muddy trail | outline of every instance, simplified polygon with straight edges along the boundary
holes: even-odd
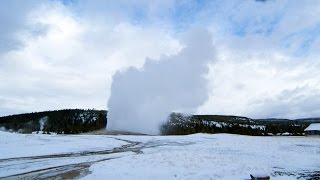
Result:
[[[169,145],[178,146],[182,146],[190,144],[190,143],[165,142],[161,141],[151,141],[144,143],[116,138],[114,139],[128,143],[124,145],[110,150],[98,151],[89,151],[73,153],[68,153],[48,155],[25,157],[12,158],[4,159],[0,159],[0,171],[5,168],[7,169],[11,167],[14,168],[20,167],[21,168],[32,165],[34,168],[33,170],[17,174],[13,174],[8,176],[0,177],[0,180],[5,179],[71,179],[75,179],[83,177],[90,174],[89,167],[94,164],[102,161],[106,161],[114,159],[121,158],[121,153],[131,152],[135,154],[141,154],[143,153],[142,149]],[[56,164],[48,167],[42,167],[41,164],[50,164],[56,160],[62,160],[64,161],[63,165]],[[116,157],[109,157],[106,155],[111,155],[114,154],[119,154],[120,156]],[[91,157],[97,157],[92,160],[87,160],[88,158],[91,159]],[[71,159],[79,162],[72,163]],[[70,163],[65,164],[65,161],[70,161]],[[80,159],[86,157],[86,159]]]

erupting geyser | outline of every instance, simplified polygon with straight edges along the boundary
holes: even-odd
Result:
[[[195,30],[187,34],[183,42],[184,48],[176,55],[162,57],[159,61],[147,59],[142,69],[130,68],[124,72],[116,73],[113,78],[110,98],[108,102],[108,130],[114,130],[136,132],[151,134],[159,134],[159,125],[167,120],[168,115],[173,111],[189,113],[194,113],[196,109],[206,101],[208,97],[207,82],[205,76],[208,72],[208,63],[214,61],[214,48],[212,44],[212,38],[209,32],[202,30]]]

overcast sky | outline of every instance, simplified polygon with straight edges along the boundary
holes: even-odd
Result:
[[[142,67],[146,59],[159,60],[163,57],[178,54],[183,47],[182,39],[187,32],[195,28],[207,29],[212,35],[212,40],[216,55],[215,60],[208,64],[209,72],[206,76],[209,89],[208,100],[197,109],[200,114],[228,114],[248,116],[256,118],[273,117],[295,118],[320,116],[320,0],[269,0],[265,1],[243,0],[116,0],[60,0],[5,0],[0,2],[0,116],[18,113],[69,108],[85,108],[106,109],[111,87],[112,77],[117,71],[124,71],[131,67]]]

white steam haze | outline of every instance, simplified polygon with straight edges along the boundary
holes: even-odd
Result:
[[[174,111],[189,113],[194,113],[208,98],[207,80],[206,77],[209,69],[208,64],[215,59],[214,48],[212,44],[212,37],[208,31],[198,29],[189,32],[183,42],[185,46],[178,54],[169,56],[163,56],[158,60],[146,59],[144,66],[140,69],[134,68],[130,68],[123,72],[119,72],[114,75],[111,90],[111,95],[108,102],[108,129],[115,130],[137,132],[151,134],[155,134],[159,133],[159,127],[167,118],[170,113]]]
[[[43,131],[45,125],[48,119],[48,117],[46,116],[44,117],[39,120],[40,130],[41,131]]]

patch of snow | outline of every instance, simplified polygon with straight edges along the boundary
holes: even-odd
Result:
[[[263,125],[253,125],[243,124],[239,124],[239,126],[244,127],[251,127],[252,129],[256,129],[265,130],[265,126]]]
[[[207,122],[211,125],[215,125],[216,127],[221,128],[224,126],[228,126],[228,124],[224,122],[208,121]]]
[[[293,135],[291,133],[287,132],[283,133],[282,132],[282,136],[286,136]]]
[[[37,134],[50,135],[57,135],[57,133],[53,132],[37,131],[35,131],[30,134]]]
[[[320,131],[320,123],[313,123],[309,125],[304,131],[312,131],[316,130]]]

